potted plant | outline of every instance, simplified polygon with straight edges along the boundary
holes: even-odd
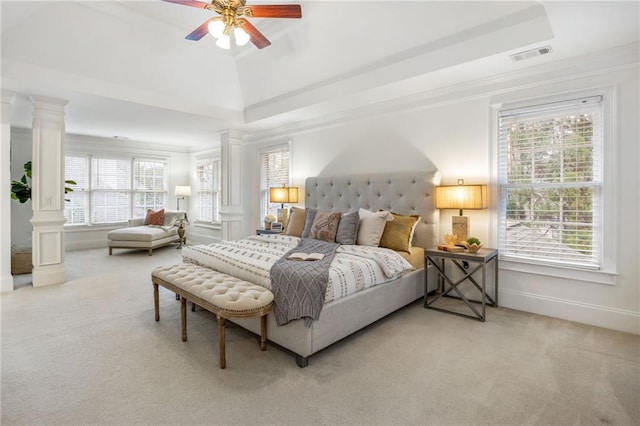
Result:
[[[273,223],[276,219],[276,218],[273,214],[267,214],[264,219],[264,228],[265,230],[269,230],[271,229],[272,221]]]
[[[478,238],[474,237],[468,237],[467,240],[462,243],[467,249],[470,253],[476,253],[483,245],[483,244]]]
[[[24,174],[20,180],[11,180],[11,198],[20,202],[20,203],[24,203],[31,198],[31,189],[32,167],[32,162],[30,160],[24,164]],[[65,180],[66,185],[76,185],[76,182],[72,180]],[[67,186],[65,186],[65,194],[74,190]],[[69,201],[67,198],[65,201]]]

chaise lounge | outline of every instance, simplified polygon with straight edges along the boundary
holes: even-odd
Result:
[[[109,255],[112,255],[113,248],[140,249],[148,250],[150,257],[154,249],[171,244],[176,242],[180,242],[181,238],[178,234],[178,223],[182,220],[188,223],[186,212],[182,211],[166,211],[162,210],[155,212],[150,210],[145,218],[136,218],[128,220],[128,227],[111,231],[107,234],[108,238]]]

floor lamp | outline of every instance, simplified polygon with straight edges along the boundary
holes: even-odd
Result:
[[[191,196],[191,187],[187,185],[188,186],[182,186],[176,185],[175,187],[175,191],[174,193],[177,198],[177,209],[179,212],[180,208],[180,199],[185,199],[185,197]]]

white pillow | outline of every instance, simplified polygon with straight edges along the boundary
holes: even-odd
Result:
[[[361,208],[359,211],[360,222],[358,231],[357,242],[358,245],[371,246],[378,247],[387,221],[393,221],[393,215],[388,211],[371,212],[371,211]]]

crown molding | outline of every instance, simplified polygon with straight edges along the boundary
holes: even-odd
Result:
[[[640,65],[640,43],[634,43],[581,56],[529,67],[521,70],[509,72],[461,83],[415,93],[348,109],[281,126],[276,126],[266,129],[245,132],[245,142],[251,142],[309,132],[340,125],[347,122],[381,115],[434,107],[467,100],[471,100],[502,93],[514,91],[602,74],[636,68]]]

